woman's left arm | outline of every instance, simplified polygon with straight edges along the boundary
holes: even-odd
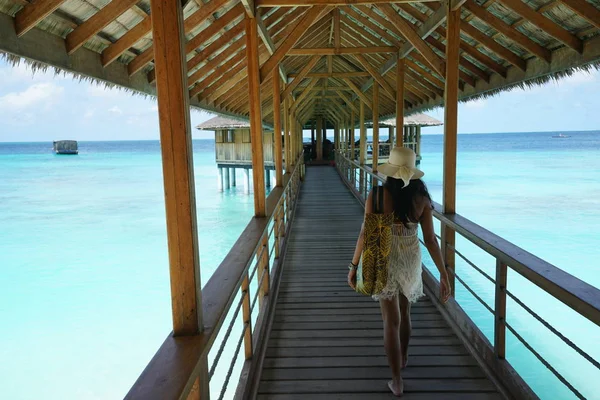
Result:
[[[356,266],[358,266],[364,245],[364,219],[356,245],[354,255],[352,261],[354,268],[351,268],[348,274],[348,285],[355,289],[356,282]],[[372,190],[368,196],[365,206],[365,214],[372,212]]]

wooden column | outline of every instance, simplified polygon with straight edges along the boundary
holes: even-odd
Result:
[[[366,140],[367,142],[366,134],[366,130],[364,120],[364,108],[365,104],[361,99],[360,103],[359,114],[360,136],[359,160],[360,165],[364,165],[366,161]]]
[[[451,214],[456,213],[456,176],[457,142],[459,63],[460,28],[460,9],[453,11],[450,6],[451,2],[447,2],[447,21],[446,69],[444,99],[445,108],[444,119],[444,137],[443,202],[443,212]],[[455,265],[455,253],[449,246],[455,246],[455,231],[443,224],[441,232],[442,249],[446,265],[449,270],[450,282],[452,294],[455,293],[454,269]]]
[[[196,212],[193,158],[189,109],[189,98],[184,46],[186,41],[183,30],[183,17],[181,3],[151,0],[151,9],[153,19],[152,30],[154,41],[154,55],[163,171],[172,302],[173,330],[174,336],[194,335],[203,330],[202,317],[201,287]]]
[[[282,145],[281,122],[280,95],[280,81],[278,73],[273,75],[273,114],[274,136],[274,158],[276,174],[276,187],[282,187],[283,181],[283,160]]]
[[[396,147],[403,147],[403,140],[404,112],[404,90],[405,68],[405,63],[404,57],[398,60],[396,67],[396,136]]]
[[[263,146],[262,118],[260,92],[260,77],[259,54],[258,48],[259,43],[256,20],[247,16],[245,18],[246,40],[246,51],[249,93],[249,113],[251,137],[254,196],[255,216],[263,218],[266,214],[266,201],[264,169]]]
[[[373,172],[377,172],[378,166],[379,140],[379,83],[374,81],[373,86],[373,108],[372,112],[373,132],[373,137],[372,166]]]
[[[417,156],[420,156],[420,151],[421,133],[421,126],[417,126],[416,129],[416,151]]]
[[[340,146],[340,129],[337,124],[334,127],[334,149],[335,151],[339,150]]]
[[[289,134],[290,144],[290,164],[292,170],[295,165],[297,157],[297,150],[296,125],[292,114],[288,115],[289,120],[288,125],[290,130]]]
[[[285,164],[286,172],[291,172],[291,166],[290,162],[291,156],[290,148],[289,131],[289,117],[288,119],[289,111],[289,99],[290,98],[286,97],[283,102],[284,103],[283,118],[283,127],[284,131],[283,133],[285,156]]]
[[[394,128],[393,126],[389,126],[388,128],[390,145],[390,152],[395,147],[394,134]]]
[[[323,159],[323,120],[320,116],[317,120],[317,139],[316,148],[317,160],[320,161]]]
[[[350,130],[350,157],[348,157],[352,160],[355,160],[355,114],[354,110],[351,111]]]

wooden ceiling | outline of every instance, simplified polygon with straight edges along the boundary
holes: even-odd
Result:
[[[405,74],[403,93],[405,113],[423,110],[443,103],[445,66],[446,8],[439,0],[430,2],[338,0],[210,0],[187,1],[184,9],[188,79],[192,106],[228,115],[247,116],[249,112],[246,64],[244,17],[256,18],[262,42],[259,49],[262,113],[264,122],[272,122],[274,78],[283,79],[280,99],[290,98],[290,109],[302,124],[320,115],[340,124],[359,112],[359,101],[364,101],[367,120],[371,118],[374,80],[379,84],[379,112],[381,116],[394,115],[397,85],[395,66],[398,58],[404,58]],[[452,0],[452,7],[461,9],[460,98],[465,99],[486,95],[526,83],[539,83],[600,62],[600,2],[596,0]],[[111,0],[0,0],[0,51],[137,91],[154,94],[153,54],[149,0]]]

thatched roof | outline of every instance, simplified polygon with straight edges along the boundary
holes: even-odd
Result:
[[[259,20],[262,112],[265,123],[272,123],[272,80],[274,75],[284,76],[292,89],[288,91],[297,99],[304,91],[311,92],[296,105],[295,114],[301,124],[320,116],[340,123],[348,120],[359,96],[366,102],[373,98],[372,75],[380,74],[380,116],[390,116],[395,113],[396,61],[398,54],[405,56],[404,110],[407,114],[429,109],[443,104],[446,22],[446,15],[440,2],[395,3],[330,0],[337,7],[313,5],[324,1],[304,0],[303,7],[285,6],[282,0],[255,0],[256,14]],[[597,68],[600,62],[600,0],[450,0],[454,5],[461,4],[460,100],[464,101],[559,78],[582,69]],[[10,61],[26,60],[36,67],[51,67],[73,73],[76,77],[95,80],[144,94],[155,95],[152,37],[149,0],[0,0],[0,49]],[[187,0],[184,9],[187,58],[191,105],[216,113],[244,118],[249,114],[245,45],[245,7],[239,0]],[[413,31],[412,43],[407,41],[406,31]],[[365,119],[372,119],[367,106]],[[415,35],[420,49],[414,49]]]
[[[250,124],[248,120],[246,120],[216,116],[198,125],[196,128],[200,130],[206,130],[211,131],[223,129],[250,129]],[[269,129],[271,128],[263,124],[263,129]]]
[[[418,113],[407,116],[404,116],[404,126],[439,126],[444,124],[440,121],[423,113]],[[396,118],[388,118],[390,119],[380,120],[379,122],[379,126],[384,127],[396,127]],[[365,122],[366,127],[372,127],[372,122]]]

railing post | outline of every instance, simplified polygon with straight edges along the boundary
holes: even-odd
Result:
[[[494,354],[500,359],[505,359],[506,340],[505,342],[506,332],[506,305],[507,269],[507,265],[498,259],[496,261],[496,275],[495,298],[495,312],[494,335]]]
[[[261,241],[261,246],[262,248],[259,253],[260,255],[258,258],[257,274],[259,294],[259,306],[262,306],[265,296],[269,295],[270,278],[269,273],[269,259],[268,236],[268,231],[263,237]]]
[[[241,287],[242,295],[242,305],[244,328],[245,330],[244,335],[244,339],[245,359],[247,360],[251,358],[253,354],[252,335],[251,320],[250,303],[249,280],[248,273],[246,273],[243,279]]]
[[[273,212],[274,218],[273,223],[274,223],[273,227],[275,248],[274,251],[274,258],[278,260],[280,251],[279,249],[280,245],[280,215],[279,211],[280,209],[279,207]]]

